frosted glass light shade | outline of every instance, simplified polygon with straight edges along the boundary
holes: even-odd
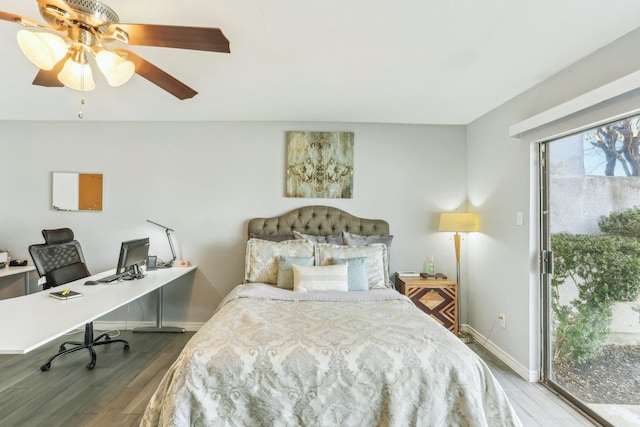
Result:
[[[92,72],[90,67],[87,63],[83,64],[77,62],[70,58],[65,63],[64,67],[57,76],[60,81],[66,86],[76,90],[80,90],[89,91],[95,89],[95,83],[92,76]],[[84,88],[83,85],[83,76],[84,78]]]
[[[106,78],[109,85],[115,87],[119,86],[127,82],[131,78],[135,71],[135,67],[133,63],[125,59],[113,52],[106,50],[101,50],[96,54],[95,58],[99,68]]]
[[[35,65],[39,68],[45,70],[50,70],[67,54],[67,43],[60,37],[53,34],[41,32],[34,32],[26,30],[20,30],[17,34],[18,43],[25,56]]]
[[[471,232],[478,231],[479,227],[478,226],[477,216],[473,213],[451,212],[440,213],[438,231],[445,232]]]

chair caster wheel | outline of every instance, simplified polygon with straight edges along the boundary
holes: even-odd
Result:
[[[45,364],[40,367],[41,371],[48,371],[50,369],[51,365],[50,363],[47,363]]]
[[[130,349],[130,348],[129,344],[125,344],[123,348],[123,351],[129,351]]]
[[[91,362],[86,365],[86,368],[89,370],[95,369],[94,368],[96,364],[96,362]]]

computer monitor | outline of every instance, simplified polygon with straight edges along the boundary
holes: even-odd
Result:
[[[117,266],[116,270],[116,274],[121,274],[128,273],[129,278],[140,278],[145,276],[140,269],[140,266],[146,262],[148,255],[150,243],[148,237],[122,242]]]

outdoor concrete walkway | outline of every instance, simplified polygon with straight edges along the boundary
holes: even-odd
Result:
[[[616,427],[635,427],[640,426],[640,405],[620,405],[598,404],[586,404],[588,406]]]

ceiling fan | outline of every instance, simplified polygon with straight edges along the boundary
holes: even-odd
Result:
[[[33,81],[34,85],[49,87],[67,86],[77,90],[90,90],[95,87],[88,59],[93,59],[112,87],[122,85],[135,73],[143,77],[180,99],[192,98],[197,92],[159,68],[129,50],[123,49],[107,49],[106,44],[116,41],[131,45],[163,47],[230,53],[229,42],[219,28],[120,23],[118,15],[108,6],[99,0],[36,0],[41,14],[48,25],[42,25],[31,19],[6,12],[0,11],[0,20],[4,20],[42,31],[19,30],[17,38],[20,47],[25,54],[40,70]]]

